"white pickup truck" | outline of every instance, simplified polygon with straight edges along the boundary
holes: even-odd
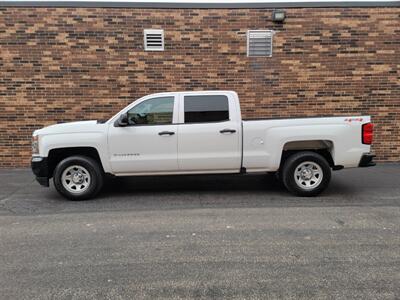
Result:
[[[79,200],[94,197],[101,189],[105,175],[130,176],[185,174],[228,174],[265,172],[269,173],[276,172],[288,190],[294,194],[301,196],[315,196],[326,188],[330,180],[332,170],[353,167],[363,167],[375,165],[370,149],[374,129],[369,116],[334,117],[252,120],[246,121],[242,120],[238,95],[232,91],[202,91],[200,92],[179,92],[152,94],[136,100],[106,122],[87,121],[57,124],[34,131],[32,145],[32,169],[39,183],[49,187],[49,178],[53,178],[54,184],[59,193],[70,199]]]

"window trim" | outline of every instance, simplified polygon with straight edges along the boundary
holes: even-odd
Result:
[[[254,30],[250,29],[248,30],[247,31],[247,57],[272,57],[273,53],[273,40],[275,32],[274,30],[263,29],[261,30]],[[250,55],[250,33],[252,32],[266,32],[270,34],[271,36],[270,51],[270,55]]]
[[[144,46],[144,50],[147,51],[164,51],[165,47],[164,46],[164,30],[162,29],[145,29],[143,30]],[[160,34],[161,36],[161,47],[149,47],[147,44],[147,35],[150,34]]]

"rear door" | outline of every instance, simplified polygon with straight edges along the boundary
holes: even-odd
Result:
[[[206,172],[239,172],[241,164],[241,151],[240,146],[241,124],[237,117],[238,113],[231,95],[219,93],[196,94],[190,93],[186,94],[180,94],[178,136],[178,165],[180,171]]]

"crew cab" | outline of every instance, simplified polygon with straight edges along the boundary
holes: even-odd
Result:
[[[280,119],[242,120],[238,95],[232,91],[202,91],[200,92],[177,92],[152,94],[138,99],[105,122],[85,121],[57,124],[34,131],[32,146],[32,168],[37,180],[41,185],[49,186],[49,179],[53,178],[54,185],[58,192],[69,199],[78,200],[94,197],[101,189],[106,174],[117,176],[169,175],[184,174],[221,174],[276,173],[287,189],[295,195],[304,196],[314,196],[326,189],[331,177],[331,170],[355,167],[365,167],[375,165],[370,149],[373,135],[373,126],[369,116],[327,117]]]

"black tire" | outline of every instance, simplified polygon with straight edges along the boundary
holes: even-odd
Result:
[[[55,169],[53,179],[55,187],[60,194],[65,197],[71,200],[84,200],[92,198],[98,194],[101,189],[103,185],[103,173],[100,167],[98,162],[93,159],[89,157],[83,156],[71,156],[59,162]],[[68,168],[74,166],[82,167],[85,175],[89,178],[87,186],[82,192],[77,191],[73,192],[69,191],[63,184],[62,179],[63,174]],[[86,175],[86,170],[90,175]]]
[[[317,153],[309,151],[302,152],[297,152],[286,159],[281,172],[282,180],[286,188],[293,194],[298,196],[307,197],[316,196],[326,189],[331,179],[331,169],[326,159]],[[298,176],[295,176],[296,168],[299,172],[302,163],[307,164],[307,162],[312,162],[307,166],[312,166],[311,173],[312,179],[303,179],[303,183],[298,181],[302,181],[302,177]],[[319,177],[318,173],[322,173],[322,177]],[[308,180],[309,187],[306,186],[307,182]],[[308,173],[310,168],[309,167],[307,171]],[[319,166],[319,171],[317,166]]]

